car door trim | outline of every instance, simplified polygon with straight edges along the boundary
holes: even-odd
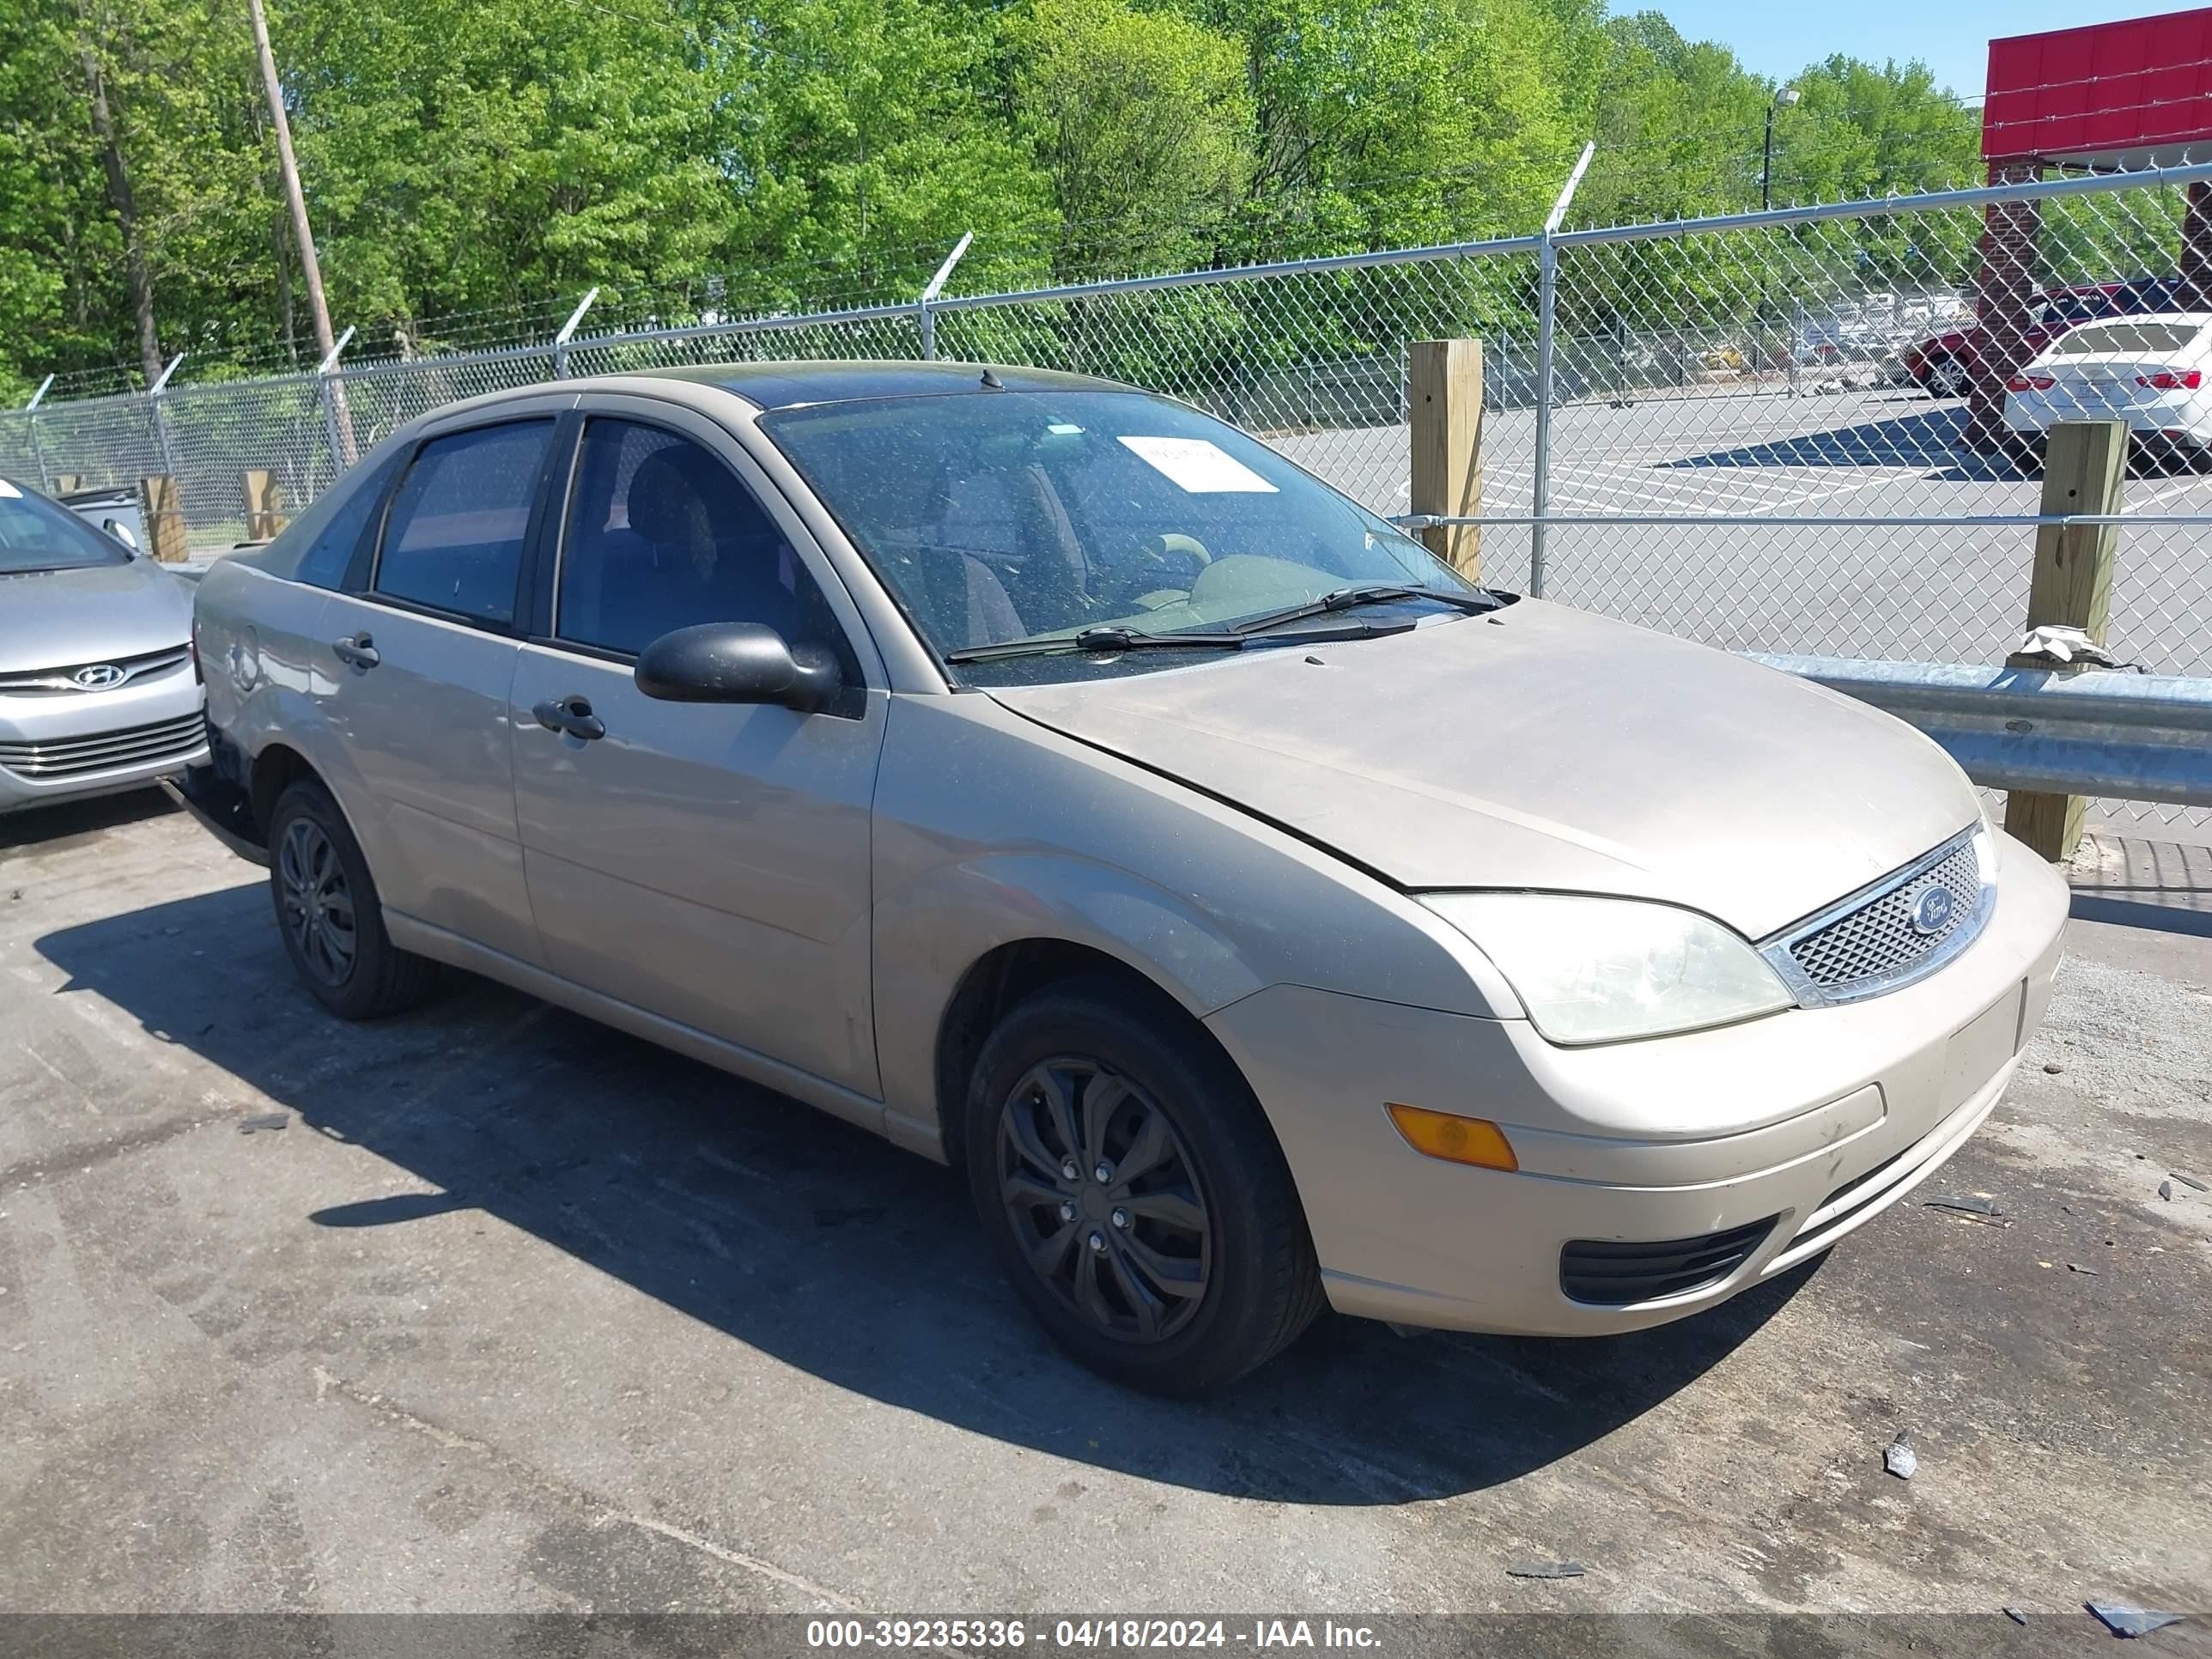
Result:
[[[591,988],[559,974],[388,906],[383,915],[392,942],[402,949],[472,971],[793,1097],[880,1134],[887,1133],[884,1101],[742,1045]]]

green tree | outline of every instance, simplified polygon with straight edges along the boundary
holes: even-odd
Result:
[[[1088,258],[1136,262],[1163,270],[1203,260],[1242,198],[1252,172],[1253,106],[1237,44],[1176,13],[1140,11],[1120,0],[1041,0],[1013,31],[1018,106],[1049,177],[1059,226],[1056,265],[1063,274],[1075,274]]]
[[[959,280],[970,289],[1103,271],[1243,262],[1523,233],[1540,222],[1583,140],[1601,145],[1576,211],[1583,223],[1736,210],[1757,200],[1761,128],[1774,88],[1718,46],[1686,40],[1656,11],[1615,16],[1588,0],[274,0],[271,33],[334,313],[361,328],[353,352],[422,351],[549,332],[584,287],[603,288],[602,318],[683,322],[707,313],[910,297],[962,231],[977,237]],[[296,262],[240,0],[15,0],[0,16],[0,390],[54,369],[132,362],[145,375],[185,349],[189,378],[301,356]],[[1518,328],[1531,302],[1522,262],[1501,261],[1419,285],[1385,270],[1308,284],[1291,318],[1218,294],[1154,306],[1156,329],[1192,367],[1369,352],[1414,330]],[[1975,162],[1974,121],[1923,70],[1835,58],[1808,69],[1775,125],[1778,200],[1945,184]],[[1577,258],[1562,301],[1583,325],[1731,304],[1759,276],[1741,237]],[[1788,254],[1840,287],[1896,282],[1970,257],[1891,220],[1795,240]],[[2115,233],[2056,210],[2069,268],[2093,268]]]

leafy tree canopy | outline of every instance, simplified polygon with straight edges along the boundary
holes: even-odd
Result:
[[[1776,90],[1717,44],[1687,41],[1657,12],[1609,15],[1601,0],[271,0],[269,21],[334,319],[359,326],[356,353],[411,352],[550,333],[585,287],[600,285],[604,318],[673,322],[743,310],[910,298],[961,232],[976,233],[961,280],[972,288],[1514,234],[1538,222],[1584,139],[1601,149],[1577,211],[1582,222],[1735,210],[1759,201],[1763,129]],[[243,0],[14,0],[0,21],[0,394],[55,371],[131,364],[135,378],[183,349],[198,377],[310,362],[314,350]],[[1967,178],[1976,161],[1976,119],[1918,65],[1873,64],[1838,55],[1796,76],[1801,101],[1775,112],[1775,200],[1927,186]]]

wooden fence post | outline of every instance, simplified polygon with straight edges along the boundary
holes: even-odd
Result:
[[[246,469],[241,476],[245,512],[245,538],[249,540],[269,540],[279,533],[289,520],[284,512],[283,488],[274,472],[268,469]]]
[[[1408,374],[1411,474],[1410,509],[1413,514],[1448,517],[1477,516],[1480,512],[1483,394],[1482,347],[1478,340],[1415,341],[1409,345]],[[1476,526],[1449,526],[1423,529],[1421,538],[1430,550],[1471,580],[1480,580],[1480,530]]]
[[[154,558],[165,562],[184,562],[189,556],[189,539],[179,485],[173,475],[156,475],[141,478],[138,486],[143,520]]]
[[[2081,629],[2100,647],[2107,636],[2118,528],[2117,525],[2046,526],[2038,526],[2026,627],[2063,626]],[[2120,422],[2060,422],[2049,430],[2039,513],[2045,517],[2073,514],[2112,515],[2119,514],[2130,430]],[[2004,828],[2045,859],[2059,863],[2071,857],[2080,838],[2085,803],[2082,797],[2017,791],[2008,794]],[[2013,656],[2013,666],[2050,668],[2048,659]]]
[[[53,476],[52,495],[57,498],[74,492],[83,486],[83,475],[73,473],[58,473]]]

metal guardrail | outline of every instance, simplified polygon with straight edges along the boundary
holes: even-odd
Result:
[[[1984,787],[2212,807],[2212,679],[2142,675],[2124,672],[2044,670],[1746,653],[1749,659],[1839,690],[1904,719],[1935,739]]]

